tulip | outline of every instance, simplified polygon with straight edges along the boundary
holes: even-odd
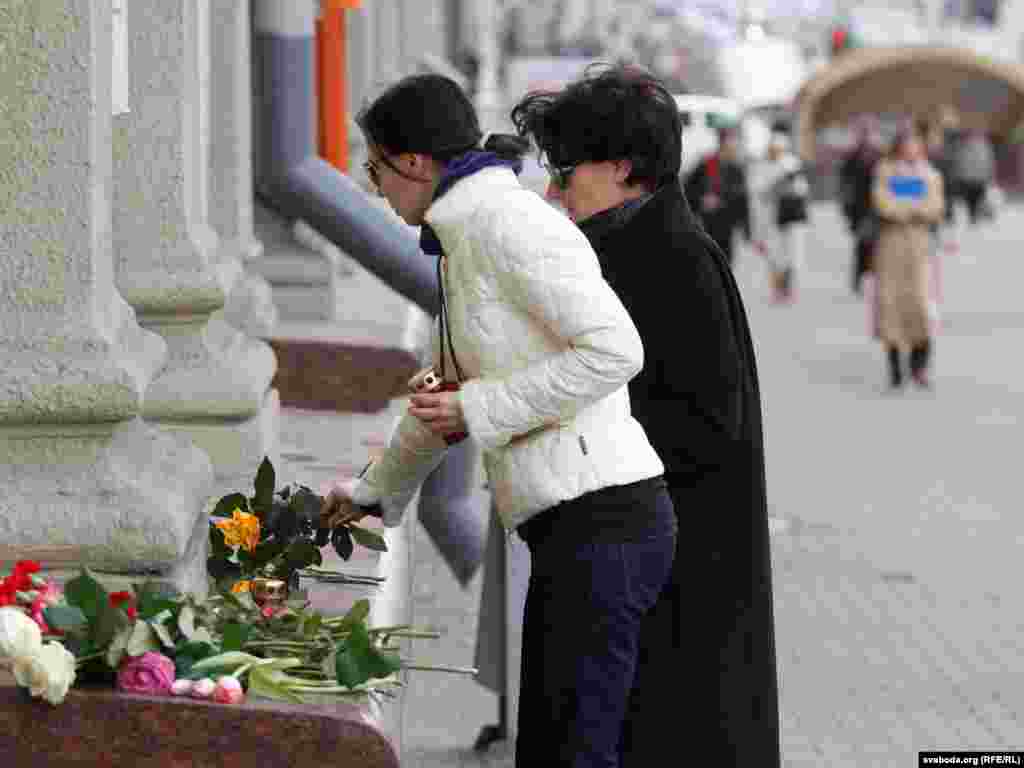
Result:
[[[212,694],[213,701],[224,704],[239,704],[244,698],[244,692],[238,679],[229,675],[218,678]]]
[[[209,678],[203,678],[194,682],[192,688],[190,695],[194,698],[201,699],[209,699],[212,695],[215,688],[215,684],[213,680]]]

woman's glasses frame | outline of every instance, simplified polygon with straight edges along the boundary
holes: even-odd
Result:
[[[571,178],[576,169],[582,163],[577,163],[566,166],[556,167],[545,161],[542,165],[549,175],[553,184],[559,189],[566,190],[571,182]]]
[[[380,162],[398,175],[408,180],[422,183],[426,183],[428,180],[423,179],[412,176],[404,172],[391,162],[385,154],[381,153],[378,158]],[[375,187],[380,188],[379,179],[379,167],[377,161],[372,158],[363,163],[363,167],[369,179]]]

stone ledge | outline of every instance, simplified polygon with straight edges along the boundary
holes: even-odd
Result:
[[[275,338],[268,340],[278,359],[278,371],[271,385],[280,391],[282,405],[313,410],[365,413],[373,413],[387,409],[391,399],[408,393],[407,380],[419,369],[418,361],[413,353],[399,348],[387,348],[316,340]]]
[[[237,707],[169,697],[134,696],[104,689],[73,689],[61,705],[54,707],[39,700],[27,700],[23,691],[0,681],[0,761],[5,765],[56,768],[91,766],[123,766],[233,768],[237,766],[293,766],[303,768],[328,764],[335,768],[400,768],[397,754],[365,706],[342,701],[319,706],[249,700]]]

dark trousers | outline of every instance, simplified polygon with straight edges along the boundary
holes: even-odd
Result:
[[[635,673],[641,623],[669,577],[675,551],[674,513],[667,491],[658,493],[659,515],[647,534],[622,542],[585,540],[571,545],[567,536],[527,541],[531,554],[531,572],[524,613],[516,765],[525,768],[620,768],[623,724]]]
[[[965,181],[960,181],[960,188],[964,199],[968,209],[969,219],[972,224],[977,223],[982,216],[982,204],[984,200],[986,191],[986,184],[983,182]]]
[[[872,257],[875,245],[878,241],[873,238],[857,238],[855,243],[853,273],[852,280],[852,286],[855,293],[860,293],[864,276],[872,269]]]

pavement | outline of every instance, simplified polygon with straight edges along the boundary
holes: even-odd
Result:
[[[761,257],[740,249],[736,272],[747,303],[759,359],[765,423],[784,766],[789,768],[912,767],[921,750],[1024,750],[1024,594],[1020,591],[1024,518],[1018,483],[1024,371],[1018,350],[1024,349],[1024,265],[1017,240],[1024,231],[1024,207],[1009,206],[996,221],[970,231],[959,224],[960,251],[944,256],[942,330],[937,341],[933,390],[887,393],[882,350],[868,337],[867,307],[849,291],[850,243],[834,206],[822,203],[813,210],[813,237],[795,305],[771,305]],[[501,741],[482,754],[471,749],[481,728],[497,721],[497,698],[468,677],[423,672],[410,675],[406,703],[403,765],[409,768],[512,768],[512,746]],[[436,663],[472,666],[481,584],[479,575],[463,590],[417,521],[412,524],[413,621],[444,630],[442,639],[414,641],[415,656]],[[343,414],[283,409],[282,454],[293,469],[329,476],[332,467],[355,467],[387,432],[400,406],[375,414]],[[679,690],[682,746],[699,745],[699,734],[685,733],[687,691]],[[381,307],[372,290],[346,299],[360,303],[369,317]],[[679,664],[702,663],[681,656]]]

